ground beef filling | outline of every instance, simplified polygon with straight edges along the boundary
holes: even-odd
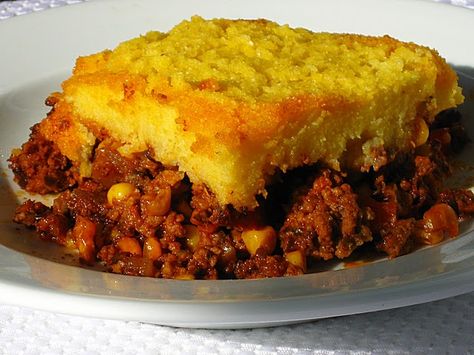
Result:
[[[40,133],[37,126],[33,126],[30,138],[22,147],[21,152],[14,152],[10,160],[10,166],[15,176],[15,181],[26,191],[35,193],[44,194],[60,192],[75,185],[77,177],[71,168],[72,166],[69,160],[61,154],[55,143],[45,139]]]
[[[28,142],[10,158],[10,165],[20,186],[30,192],[42,193],[61,192],[51,207],[29,200],[17,208],[14,221],[36,230],[41,238],[77,250],[83,263],[91,265],[102,263],[112,272],[130,275],[183,279],[218,279],[276,277],[318,271],[321,263],[333,259],[347,260],[362,249],[364,253],[387,255],[391,258],[410,252],[421,245],[438,243],[459,233],[458,222],[474,215],[474,195],[470,190],[445,189],[442,182],[451,172],[446,156],[458,151],[467,142],[457,111],[441,113],[432,126],[428,142],[410,152],[398,155],[395,160],[376,171],[366,173],[342,172],[318,165],[296,169],[285,174],[277,174],[268,186],[268,198],[260,200],[260,207],[253,211],[237,210],[230,206],[220,206],[212,193],[205,185],[191,184],[187,177],[175,167],[165,166],[154,160],[147,151],[127,158],[118,153],[116,143],[108,138],[99,142],[94,152],[91,178],[79,179],[67,158],[63,156],[53,142],[47,141],[34,127]]]

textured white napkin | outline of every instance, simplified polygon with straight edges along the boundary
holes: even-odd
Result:
[[[434,1],[450,4],[465,7],[469,8],[474,9],[474,0],[436,0]]]
[[[82,2],[87,0],[30,0],[8,1],[4,1],[0,0],[0,20],[8,18],[14,16],[27,14],[32,12],[41,11],[47,9]]]
[[[13,16],[26,14],[51,8],[82,2],[88,0],[26,0],[8,1],[4,1],[0,0],[0,20],[8,18]],[[433,1],[455,5],[469,8],[474,9],[474,0],[433,0]]]
[[[274,354],[474,354],[474,293],[435,302],[392,310],[328,319],[302,324],[264,329],[242,330],[214,330],[180,329],[133,322],[94,319],[50,313],[9,306],[0,306],[0,354],[118,354]]]
[[[304,324],[265,329],[243,330],[211,330],[179,329],[140,323],[87,318],[50,313],[12,306],[0,305],[0,355],[21,354],[159,354],[350,354],[474,354],[474,293],[439,301],[398,309],[316,321]],[[0,2],[0,19],[55,7],[81,2],[86,0],[23,0]],[[474,8],[474,0],[437,0],[445,3]]]

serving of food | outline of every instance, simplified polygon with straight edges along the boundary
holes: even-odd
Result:
[[[29,140],[11,154],[9,162],[17,183],[30,194],[57,194],[51,207],[29,199],[17,208],[13,221],[35,229],[40,238],[77,250],[84,265],[102,264],[113,273],[175,279],[238,279],[288,276],[320,271],[329,260],[356,260],[371,255],[393,258],[413,251],[422,246],[436,244],[459,234],[459,222],[471,218],[474,213],[474,194],[468,189],[448,188],[445,181],[452,172],[450,160],[468,141],[457,106],[464,102],[455,72],[435,50],[387,37],[318,33],[265,20],[206,20],[197,16],[182,22],[167,33],[155,32],[121,43],[117,48],[78,58],[72,76],[62,84],[62,92],[52,93],[45,101],[52,111],[32,128]]]

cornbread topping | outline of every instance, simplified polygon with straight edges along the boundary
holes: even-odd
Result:
[[[51,94],[46,103],[53,107],[48,116],[33,128],[29,141],[9,159],[18,184],[31,193],[61,192],[51,208],[30,200],[19,207],[14,220],[36,229],[41,237],[78,250],[84,263],[102,262],[116,273],[172,278],[247,278],[282,276],[314,271],[320,261],[347,258],[360,249],[373,249],[393,257],[409,252],[422,244],[433,244],[458,234],[458,220],[472,215],[474,196],[467,190],[446,190],[441,182],[451,173],[446,157],[467,142],[458,112],[451,110],[463,101],[456,74],[434,50],[390,38],[342,34],[315,33],[262,20],[207,20],[195,16],[166,33],[152,32],[108,50],[78,59],[72,76],[62,84],[62,92]]]
[[[204,183],[212,190],[220,204],[254,208],[257,204],[256,195],[265,193],[265,186],[277,170],[285,170],[321,161],[338,170],[340,165],[367,170],[373,166],[377,168],[399,150],[407,150],[423,142],[420,129],[424,123],[430,124],[438,112],[463,102],[455,74],[437,53],[424,47],[402,43],[388,37],[376,38],[353,35],[314,33],[301,29],[293,29],[264,20],[256,21],[205,20],[195,17],[178,25],[167,34],[153,32],[120,45],[114,50],[78,59],[73,76],[63,84],[63,92],[57,95],[55,109],[40,128],[43,135],[57,144],[62,153],[80,168],[81,176],[90,176],[90,160],[97,136],[105,132],[120,144],[118,149],[121,154],[128,155],[149,149],[156,160],[168,165],[176,165],[185,172],[193,183]]]

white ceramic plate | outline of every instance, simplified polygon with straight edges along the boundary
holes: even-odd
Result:
[[[474,119],[474,11],[421,1],[381,1],[377,0],[349,1],[202,0],[198,1],[113,0],[109,1],[94,1],[15,18],[0,22],[0,200],[0,302],[26,306],[57,312],[189,327],[226,328],[256,327],[290,323],[326,317],[366,312],[420,303],[474,291],[474,233],[470,232],[471,226],[465,226],[467,232],[457,239],[395,259],[348,269],[281,279],[216,281],[177,281],[132,277],[103,273],[76,267],[74,257],[67,257],[59,247],[39,240],[10,222],[15,205],[21,196],[12,182],[6,161],[12,148],[18,146],[27,139],[29,127],[43,117],[47,110],[43,102],[49,93],[59,89],[60,82],[68,76],[77,56],[113,47],[119,42],[153,29],[166,30],[195,13],[205,17],[252,18],[266,18],[319,31],[350,32],[379,35],[389,34],[397,38],[435,47],[459,71],[467,100],[463,108],[465,116]],[[472,145],[464,155],[467,161],[474,151]],[[474,136],[474,124],[468,123],[472,138]]]

